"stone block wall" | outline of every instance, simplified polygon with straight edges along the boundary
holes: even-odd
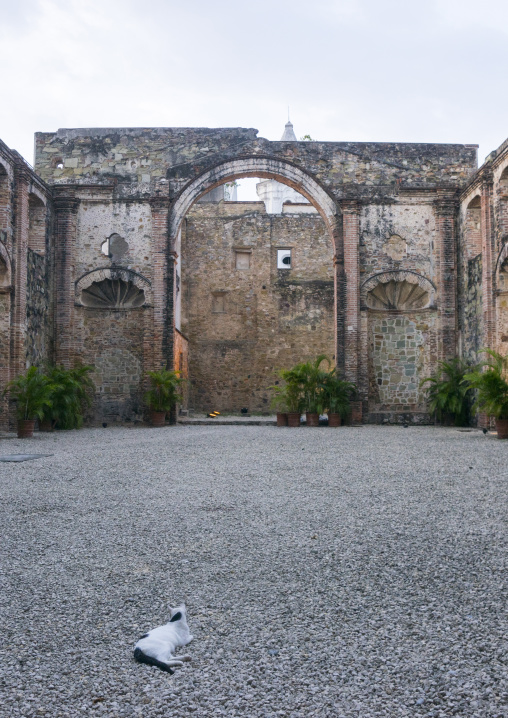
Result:
[[[408,413],[412,415],[412,421],[428,421],[428,416],[425,411],[425,392],[420,382],[429,375],[433,358],[432,349],[435,344],[435,337],[437,318],[435,311],[428,312],[403,314],[372,312],[369,318],[369,379],[370,387],[369,416],[372,421],[406,421]]]
[[[182,330],[189,340],[190,408],[198,410],[240,411],[243,407],[255,412],[270,412],[270,387],[276,380],[275,371],[324,353],[332,359],[334,351],[333,254],[330,240],[322,219],[317,215],[266,215],[263,203],[238,203],[198,203],[188,214],[182,234]],[[292,249],[291,269],[277,269],[277,251],[281,248]]]
[[[85,308],[77,308],[77,321],[82,341],[80,355],[82,363],[94,365],[95,370],[92,377],[97,389],[89,418],[95,423],[133,422],[143,420],[144,408],[142,397],[143,389],[144,358],[143,354],[144,322],[143,314],[149,310],[141,308],[126,311],[118,310],[97,310]]]
[[[25,344],[27,366],[35,365],[40,366],[51,361],[54,355],[54,332],[52,307],[53,302],[51,281],[52,277],[50,259],[48,255],[42,255],[28,249],[27,260],[27,291],[26,310],[27,314],[26,345]]]

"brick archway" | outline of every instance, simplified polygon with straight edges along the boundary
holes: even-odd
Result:
[[[339,229],[340,212],[335,201],[330,195],[312,176],[295,165],[283,160],[267,157],[254,156],[226,161],[205,171],[186,185],[180,192],[173,204],[169,220],[169,235],[171,243],[170,248],[174,249],[182,220],[199,197],[219,185],[244,177],[257,177],[276,180],[293,188],[311,202],[321,215],[330,233],[336,253],[340,248],[341,236]]]
[[[152,215],[159,230],[159,237],[166,228],[167,279],[165,288],[154,286],[154,295],[163,293],[166,297],[165,307],[159,314],[160,330],[163,338],[162,353],[167,365],[173,367],[175,360],[175,316],[177,280],[176,276],[177,258],[180,253],[180,226],[188,211],[199,198],[213,188],[242,177],[258,177],[276,180],[293,188],[310,201],[320,214],[328,231],[333,249],[335,295],[334,304],[334,347],[337,366],[346,371],[351,364],[356,365],[356,345],[348,340],[353,339],[350,328],[346,337],[346,323],[352,323],[347,318],[347,303],[358,305],[358,290],[356,278],[349,278],[350,292],[346,287],[346,276],[344,264],[344,236],[341,207],[316,179],[296,165],[278,158],[259,156],[226,160],[202,172],[180,189],[169,178],[170,192],[176,198],[170,203],[168,215],[164,201],[152,201]],[[355,382],[357,376],[348,376]]]

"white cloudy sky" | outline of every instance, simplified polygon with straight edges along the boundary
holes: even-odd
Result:
[[[21,0],[0,0],[0,57],[2,96],[0,111],[0,137],[32,162],[33,132],[67,127],[122,126],[238,126],[258,128],[260,136],[280,140],[289,106],[297,137],[307,133],[319,140],[404,141],[478,143],[480,160],[508,137],[508,2],[501,0],[253,0]]]

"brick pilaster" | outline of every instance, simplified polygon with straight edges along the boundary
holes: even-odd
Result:
[[[495,305],[494,288],[495,242],[493,216],[493,183],[492,174],[487,174],[481,188],[481,223],[482,245],[482,295],[483,323],[482,348],[496,348],[496,336]]]
[[[345,359],[344,344],[344,328],[346,297],[346,276],[344,273],[344,253],[342,249],[342,244],[335,243],[337,250],[333,258],[333,264],[335,276],[334,294],[335,312],[335,363],[342,373],[344,373],[344,363]]]
[[[79,202],[72,189],[63,186],[55,188],[54,207],[55,285],[56,302],[55,302],[56,362],[66,368],[70,368],[75,361],[74,350],[74,336],[75,330],[73,321],[74,315],[74,261],[77,226],[77,215]]]
[[[26,314],[27,282],[27,261],[29,226],[29,188],[30,178],[28,170],[20,160],[15,169],[15,187],[14,192],[15,222],[14,231],[15,245],[13,249],[13,276],[14,298],[11,332],[11,376],[13,377],[22,372],[26,369],[26,353],[25,346],[27,319]]]
[[[172,368],[173,360],[173,341],[174,319],[173,314],[174,300],[173,296],[174,288],[174,280],[170,277],[174,272],[174,262],[168,260],[168,229],[169,201],[167,197],[157,197],[150,198],[150,203],[152,218],[152,252],[153,270],[152,283],[153,305],[153,367],[157,370],[161,368]]]
[[[345,286],[345,312],[344,321],[345,327],[344,347],[345,357],[344,366],[346,379],[358,385],[359,365],[360,308],[359,267],[359,206],[357,201],[344,200],[342,204],[343,220],[344,262]]]
[[[457,254],[456,223],[457,202],[453,194],[438,191],[438,196],[434,203],[436,216],[438,268],[438,300],[440,323],[438,346],[438,352],[439,360],[446,360],[456,356],[457,322],[457,302],[456,269]]]

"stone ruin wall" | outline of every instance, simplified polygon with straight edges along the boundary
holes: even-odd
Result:
[[[266,215],[263,203],[196,203],[187,217],[182,234],[182,330],[189,340],[190,408],[198,410],[240,411],[243,407],[252,412],[270,412],[270,386],[278,380],[275,371],[315,357],[322,353],[334,360],[334,300],[333,255],[330,237],[319,214],[291,215]],[[277,248],[292,248],[291,269],[277,269]],[[237,254],[243,255],[238,260],[244,268],[237,268]]]
[[[425,411],[425,394],[420,382],[434,371],[437,360],[437,335],[439,319],[436,303],[420,312],[404,308],[385,310],[368,308],[362,299],[362,328],[367,346],[366,360],[362,368],[368,388],[369,401],[368,408],[369,416],[372,421],[394,420],[394,415],[399,414],[402,422],[406,414],[413,413],[414,420],[427,421],[428,417]],[[436,257],[436,220],[432,193],[401,193],[396,203],[368,205],[363,209],[361,217],[360,270],[362,284],[382,272],[381,281],[387,281],[392,276],[400,278],[400,273],[409,272],[409,278],[420,276],[436,286],[439,281]]]
[[[242,156],[268,155],[289,162],[314,176],[341,208],[343,201],[355,201],[359,209],[359,296],[362,284],[378,273],[401,278],[405,270],[426,278],[435,289],[435,304],[418,310],[374,309],[360,303],[360,329],[357,354],[359,387],[368,400],[365,407],[371,420],[381,420],[407,410],[424,413],[419,383],[442,356],[442,337],[446,335],[448,352],[454,328],[444,329],[443,287],[448,293],[445,303],[450,313],[446,272],[442,270],[443,225],[440,197],[452,204],[456,191],[470,180],[475,167],[475,148],[462,145],[409,145],[390,143],[281,143],[257,139],[255,130],[235,129],[221,130],[158,128],[154,129],[70,130],[37,134],[36,170],[55,187],[56,198],[74,197],[77,205],[74,245],[70,245],[73,283],[69,296],[72,333],[70,355],[95,364],[99,388],[94,419],[135,420],[141,417],[142,376],[157,360],[161,324],[157,314],[166,280],[161,276],[161,213],[155,225],[154,201],[165,207],[191,180],[212,165]],[[266,240],[268,223],[283,238],[298,237],[294,261],[307,240],[312,244],[320,217],[265,216],[261,207],[254,212],[223,205],[220,218],[208,207],[195,205],[187,217],[178,269],[181,295],[188,293],[188,307],[183,301],[182,334],[174,333],[175,368],[188,351],[192,374],[200,375],[195,388],[205,387],[205,375],[212,376],[228,342],[237,386],[221,389],[231,406],[266,407],[262,373],[277,365],[292,363],[295,356],[318,347],[333,356],[333,272],[329,231],[325,230],[313,256],[327,259],[319,268],[308,265],[296,282],[270,273],[263,275],[254,257],[275,248]],[[147,281],[144,306],[121,309],[82,307],[73,286],[86,272],[111,269],[112,261],[100,252],[101,243],[115,233],[128,244],[120,263]],[[459,264],[459,312],[464,352],[473,351],[485,334],[480,296],[485,294],[485,269],[475,256],[472,264]],[[39,311],[47,315],[40,286],[45,270],[34,256],[28,262],[30,275],[28,337],[36,337]],[[495,336],[502,345],[507,334],[503,275],[494,269],[492,282],[497,293]],[[231,265],[234,246],[251,243],[253,264],[250,273],[256,284],[238,278]],[[498,166],[494,180],[496,251],[502,251],[505,207]],[[185,243],[193,241],[216,259],[213,273],[200,259],[195,278],[189,270]],[[52,349],[42,349],[28,338],[27,351],[30,360]],[[277,327],[273,335],[286,331],[297,339],[270,342],[274,319]],[[233,312],[212,312],[212,301],[227,306],[235,307]],[[256,351],[254,372],[246,373],[260,342],[266,342],[266,351]],[[459,241],[463,242],[462,214],[457,225]],[[205,244],[217,236],[220,248]],[[202,342],[203,352],[192,351]],[[265,279],[266,290],[256,288]],[[201,315],[209,312],[208,323]]]

